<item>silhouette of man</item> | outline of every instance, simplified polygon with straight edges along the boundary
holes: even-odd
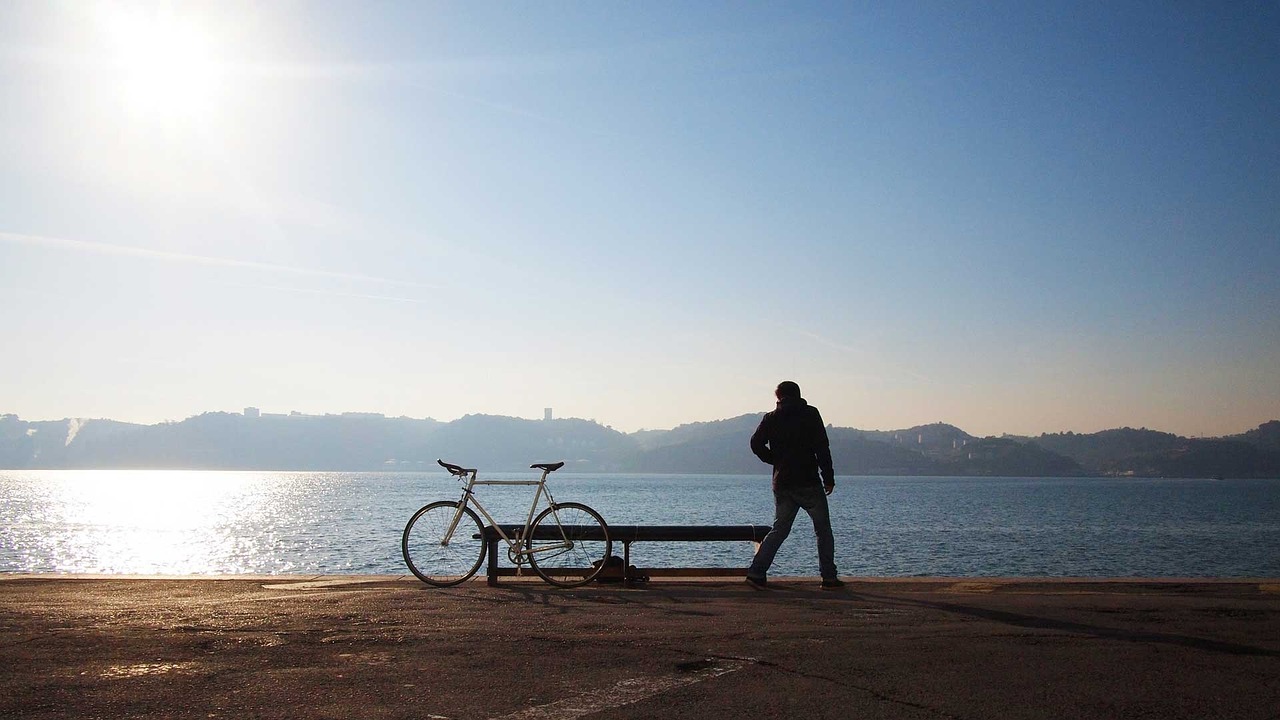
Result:
[[[765,588],[768,571],[778,550],[789,534],[798,511],[802,507],[812,520],[817,538],[817,548],[822,588],[834,590],[845,586],[838,578],[834,557],[834,542],[827,498],[834,490],[834,472],[827,433],[819,411],[803,399],[798,384],[785,380],[775,389],[776,409],[766,414],[750,439],[750,447],[756,456],[773,467],[772,484],[775,501],[775,519],[772,529],[764,539],[747,572],[747,582],[757,588]]]

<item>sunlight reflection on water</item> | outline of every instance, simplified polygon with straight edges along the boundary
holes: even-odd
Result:
[[[363,488],[356,476],[338,473],[214,472],[195,471],[44,471],[0,473],[0,489],[4,494],[4,546],[0,551],[0,571],[148,574],[355,572],[387,571],[384,551],[378,561],[372,560],[360,531],[367,508],[356,501]],[[381,528],[391,534],[393,522]]]
[[[19,564],[31,571],[166,574],[253,571],[260,544],[271,541],[271,527],[259,521],[253,535],[246,535],[246,519],[266,519],[273,495],[279,495],[279,483],[263,483],[260,474],[169,471],[94,471],[90,472],[40,473],[38,481],[18,484],[30,514],[10,520]]]
[[[841,478],[831,506],[841,573],[880,576],[937,575],[974,576],[1177,576],[1266,577],[1280,575],[1280,482],[1086,479],[968,478]],[[459,486],[444,473],[328,473],[173,471],[0,471],[0,572],[143,574],[405,574],[399,543],[405,520],[426,501],[459,498]],[[767,477],[715,476],[597,476],[565,474],[551,479],[557,500],[586,502],[613,524],[769,524],[773,512]],[[753,552],[750,543],[642,543],[633,547],[633,561],[640,565],[745,566]],[[774,575],[816,575],[815,546],[810,524],[801,514],[774,567]],[[478,491],[482,501],[501,522],[521,522],[527,514],[532,488],[486,487]],[[528,478],[523,474],[489,474],[489,478]]]

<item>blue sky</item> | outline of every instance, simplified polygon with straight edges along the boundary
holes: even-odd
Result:
[[[833,424],[880,430],[946,420],[978,435],[1147,426],[1191,435],[1237,433],[1280,415],[1280,8],[1274,3],[626,3],[99,3],[12,2],[0,22],[0,383],[0,410],[31,419],[96,416],[150,423],[210,410],[369,411],[448,420],[471,412],[541,417],[543,407],[631,431],[769,410],[775,382],[793,378]]]

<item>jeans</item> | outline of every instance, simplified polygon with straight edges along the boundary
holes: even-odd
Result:
[[[820,573],[823,579],[834,579],[838,576],[834,558],[834,540],[830,519],[827,497],[822,487],[815,483],[797,487],[774,487],[775,519],[772,529],[763,540],[747,572],[750,577],[764,579],[781,545],[789,535],[798,510],[803,508],[812,520],[817,541],[817,548]]]

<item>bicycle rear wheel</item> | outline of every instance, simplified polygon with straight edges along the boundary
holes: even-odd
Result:
[[[479,517],[469,507],[462,507],[459,515],[459,503],[455,501],[439,501],[427,505],[417,511],[406,525],[402,539],[402,551],[406,564],[413,574],[427,584],[443,587],[459,584],[474,575],[483,561],[486,549]],[[446,544],[445,536],[456,515],[458,519],[456,528]]]
[[[557,504],[541,512],[533,523],[529,557],[532,568],[546,581],[556,586],[569,587],[585,584],[595,578],[604,567],[611,552],[611,541],[606,523],[596,511],[585,505],[571,502]]]

